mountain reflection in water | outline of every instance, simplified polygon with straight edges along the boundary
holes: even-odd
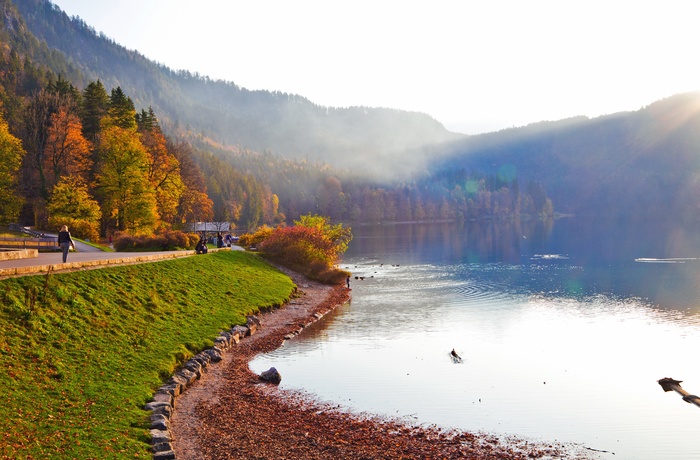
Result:
[[[651,228],[647,225],[622,226],[616,222],[586,222],[572,218],[550,222],[454,224],[414,224],[353,228],[354,238],[342,265],[365,280],[352,280],[352,300],[279,350],[252,361],[251,368],[258,373],[273,365],[282,373],[282,388],[301,389],[354,410],[401,417],[414,422],[575,443],[616,454],[600,454],[602,458],[631,459],[677,459],[700,458],[700,445],[695,441],[700,412],[673,393],[664,393],[656,381],[666,376],[679,379],[690,393],[700,393],[700,372],[693,356],[700,347],[700,232],[684,228]],[[464,360],[457,366],[448,355],[453,348]],[[650,261],[682,261],[654,264]]]

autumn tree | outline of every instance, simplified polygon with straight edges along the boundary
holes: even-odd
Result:
[[[18,173],[25,152],[21,145],[21,141],[10,133],[7,122],[2,118],[0,118],[0,222],[8,222],[16,220],[19,214],[23,200],[17,190],[18,182]]]
[[[148,111],[143,111],[136,117],[138,129],[141,136],[141,141],[149,154],[149,163],[148,178],[155,191],[158,210],[161,219],[169,225],[175,224],[178,211],[178,207],[185,188],[180,175],[180,163],[174,155],[168,151],[167,141],[163,134],[153,110],[149,107]]]
[[[333,218],[339,218],[344,214],[347,201],[347,197],[343,191],[340,180],[334,176],[329,176],[323,180],[322,184],[317,188],[316,195],[316,205],[319,213],[323,215],[327,215]]]
[[[120,231],[128,231],[135,234],[152,232],[158,221],[155,191],[148,178],[150,163],[149,154],[141,143],[136,129],[126,129],[112,123],[111,117],[107,117],[98,140],[97,152],[99,160],[97,170],[97,192],[100,199],[103,215],[103,230],[112,227]]]
[[[278,195],[272,193],[268,185],[265,188],[265,194],[267,198],[264,204],[264,222],[267,224],[272,224],[279,225],[285,222],[285,214],[280,211],[279,206],[280,201]]]
[[[208,197],[205,179],[199,167],[193,157],[194,153],[190,145],[184,142],[174,142],[168,141],[168,149],[178,161],[180,165],[180,175],[184,188],[179,200],[177,212],[177,221],[180,225],[186,222],[209,221],[213,218],[213,201]]]
[[[49,228],[57,229],[66,224],[76,237],[96,241],[99,237],[99,226],[101,215],[99,204],[90,196],[87,185],[80,176],[63,176],[54,187],[51,200],[48,205],[49,216]]]
[[[43,168],[46,187],[53,193],[53,187],[65,176],[79,177],[86,183],[92,167],[92,160],[90,156],[90,145],[82,134],[82,125],[78,116],[70,111],[65,107],[60,107],[51,116],[44,148],[43,163]]]
[[[87,155],[87,144],[82,139],[80,123],[77,116],[79,92],[65,80],[60,79],[48,84],[46,89],[40,91],[29,100],[24,113],[23,138],[27,153],[23,167],[23,179],[25,190],[25,195],[30,201],[33,211],[35,224],[41,227],[45,226],[47,217],[46,205],[51,195],[52,189],[62,174],[73,174],[86,167],[83,163]]]

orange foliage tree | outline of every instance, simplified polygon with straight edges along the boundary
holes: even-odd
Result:
[[[48,189],[51,190],[60,180],[64,176],[76,176],[86,181],[92,166],[92,161],[90,157],[90,146],[87,140],[82,136],[82,125],[78,116],[67,111],[65,107],[59,107],[57,111],[51,115],[43,156],[44,172]]]
[[[149,108],[149,111],[143,111],[137,118],[142,143],[149,154],[150,160],[148,174],[148,178],[155,191],[158,210],[161,220],[169,226],[175,222],[178,211],[178,207],[185,188],[180,173],[180,163],[172,153],[168,151],[166,139],[159,125],[153,110]]]

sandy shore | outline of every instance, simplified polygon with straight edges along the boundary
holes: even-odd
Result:
[[[248,363],[256,354],[273,350],[282,344],[286,335],[315,320],[314,313],[325,313],[348,300],[350,291],[343,286],[325,286],[290,273],[303,295],[278,310],[261,315],[262,328],[254,335],[243,340],[177,400],[171,423],[174,451],[178,460],[245,459],[529,459],[590,458],[581,447],[552,444],[535,444],[517,439],[505,439],[495,436],[412,426],[393,420],[345,413],[262,382],[248,367]]]

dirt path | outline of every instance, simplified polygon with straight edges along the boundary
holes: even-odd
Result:
[[[341,412],[263,383],[248,368],[248,363],[256,354],[273,350],[281,345],[285,335],[314,320],[314,313],[324,313],[345,302],[350,292],[343,286],[331,287],[312,282],[289,273],[304,294],[283,308],[260,316],[262,327],[256,334],[243,340],[177,400],[171,423],[174,451],[178,460],[264,459],[431,459],[435,458],[470,459],[590,458],[582,454],[574,455],[562,445],[537,445],[516,439],[506,442],[494,436],[420,428],[376,417],[366,418]]]

